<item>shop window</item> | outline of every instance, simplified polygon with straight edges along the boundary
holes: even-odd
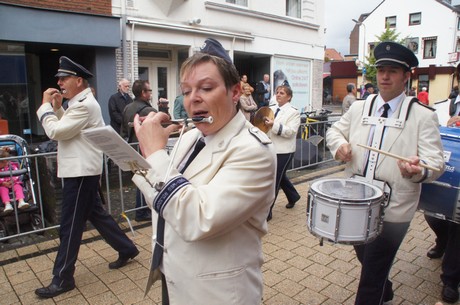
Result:
[[[424,74],[418,76],[418,92],[422,91],[423,86],[424,87],[429,88],[429,76]]]
[[[386,27],[392,28],[396,28],[396,16],[390,16],[385,18],[385,23]]]
[[[230,3],[239,5],[243,6],[247,6],[247,2],[249,1],[246,0],[226,0],[227,3]]]
[[[423,38],[423,43],[424,49],[423,54],[423,58],[427,59],[431,58],[435,58],[436,56],[437,41],[437,37],[425,37],[427,38]]]
[[[421,23],[421,14],[420,12],[418,13],[413,13],[409,15],[409,25],[420,25]]]
[[[301,0],[286,0],[286,16],[294,17],[297,18],[301,18]]]

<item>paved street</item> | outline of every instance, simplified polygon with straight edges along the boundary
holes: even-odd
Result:
[[[353,304],[359,276],[360,268],[351,246],[326,243],[319,245],[319,240],[309,233],[306,226],[306,196],[310,182],[319,176],[340,177],[342,172],[336,167],[297,177],[293,180],[303,197],[293,209],[285,209],[286,199],[281,191],[276,205],[273,218],[269,223],[269,233],[264,239],[265,263],[263,267],[265,284],[263,305]],[[117,258],[117,253],[99,238],[96,231],[85,232],[85,241],[81,248],[76,273],[76,281],[77,289],[49,300],[40,300],[33,294],[36,288],[49,284],[58,240],[53,240],[0,253],[0,304],[148,304],[160,304],[160,288],[158,283],[144,300],[143,293],[148,274],[149,259],[151,254],[151,227],[133,223],[137,225],[133,239],[142,252],[133,262],[118,270],[109,270],[107,264]],[[417,212],[405,240],[398,253],[391,275],[394,284],[395,294],[394,304],[420,304],[433,305],[440,300],[441,285],[439,277],[440,271],[440,260],[431,260],[426,257],[426,252],[433,244],[434,236],[426,224],[422,214]]]

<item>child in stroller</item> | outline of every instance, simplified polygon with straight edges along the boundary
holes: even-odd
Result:
[[[24,201],[24,195],[22,183],[19,176],[6,176],[4,177],[0,177],[0,196],[2,201],[4,205],[4,213],[9,213],[13,211],[13,208],[9,194],[10,190],[14,190],[15,197],[18,202],[18,209],[27,209],[30,205]],[[18,164],[10,160],[0,160],[0,172],[5,172],[18,170]],[[5,147],[0,150],[0,158],[6,158],[10,156],[9,149]]]

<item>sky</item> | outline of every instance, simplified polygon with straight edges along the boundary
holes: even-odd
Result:
[[[325,0],[325,13],[326,35],[326,47],[335,49],[343,55],[349,55],[349,36],[355,24],[352,19],[358,20],[361,14],[371,12],[383,0],[351,0],[347,1],[343,0]],[[460,5],[460,0],[452,0],[452,5]]]

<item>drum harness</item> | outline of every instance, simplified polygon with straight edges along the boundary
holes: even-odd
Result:
[[[399,108],[399,116],[396,118],[388,118],[373,116],[371,115],[376,111],[373,111],[374,106],[377,95],[370,95],[366,100],[363,112],[363,116],[361,122],[364,125],[371,125],[375,126],[373,135],[369,146],[379,149],[382,143],[384,133],[386,127],[391,127],[400,129],[404,128],[410,109],[413,103],[417,103],[417,99],[411,96],[405,98],[405,100],[401,102],[402,104]],[[362,180],[375,186],[382,190],[385,196],[384,203],[384,207],[387,207],[389,203],[391,195],[391,188],[387,182],[375,179],[375,171],[378,159],[378,152],[374,151],[369,151],[367,165],[367,169],[365,172],[365,176],[360,176],[356,175],[351,178]]]

